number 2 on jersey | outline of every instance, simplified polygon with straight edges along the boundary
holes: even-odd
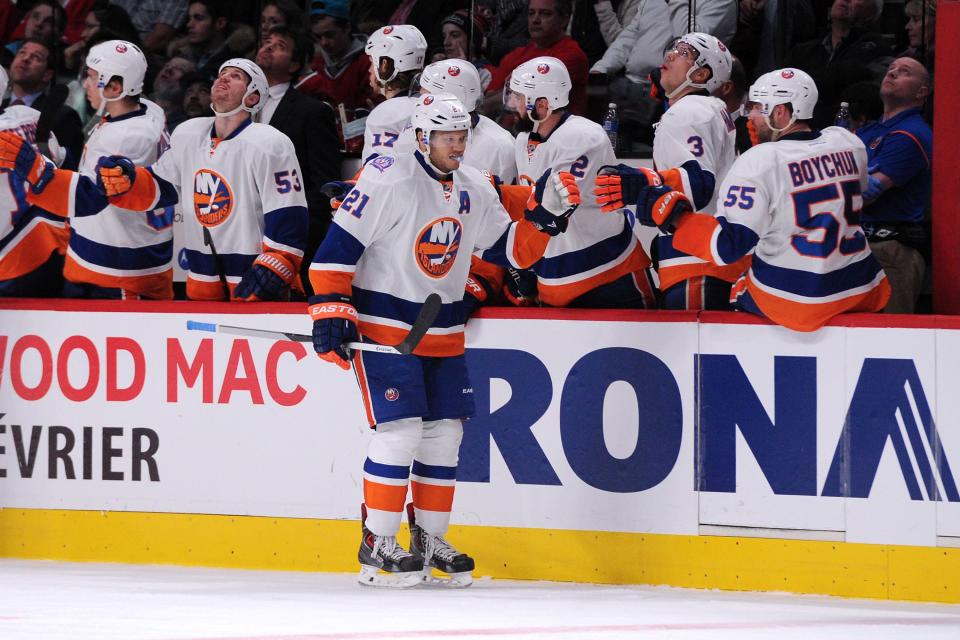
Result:
[[[834,183],[792,193],[795,210],[796,225],[809,231],[791,236],[791,244],[797,252],[804,256],[826,258],[838,249],[843,255],[850,255],[862,251],[866,246],[865,236],[859,228],[862,203],[860,185],[857,180]],[[842,235],[840,219],[841,215],[844,223],[844,231],[851,228],[857,228],[851,235]],[[821,240],[811,240],[811,232],[822,230]],[[815,207],[821,211],[815,212]]]

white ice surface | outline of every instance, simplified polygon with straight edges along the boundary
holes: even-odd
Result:
[[[395,638],[515,638],[614,639],[621,638],[741,640],[766,639],[960,640],[960,606],[859,600],[806,596],[536,582],[480,580],[467,590],[420,588],[402,591],[365,588],[357,584],[353,575],[184,568],[180,567],[0,560],[0,640],[139,640],[313,640],[387,640]]]

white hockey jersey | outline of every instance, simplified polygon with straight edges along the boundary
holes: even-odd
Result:
[[[463,163],[469,166],[489,172],[499,177],[504,184],[512,184],[516,182],[517,176],[517,169],[514,154],[515,139],[508,131],[489,118],[479,114],[477,125],[471,130],[468,144],[463,159]]]
[[[712,214],[718,187],[736,158],[736,128],[726,109],[725,103],[717,98],[694,94],[683,97],[670,106],[656,126],[653,150],[654,166],[663,177],[665,184],[684,193],[697,211]],[[748,259],[722,268],[678,250],[673,245],[671,235],[661,235],[656,239],[658,251],[658,272],[661,290],[666,290],[677,283],[695,276],[706,275],[733,282],[748,268]]]
[[[863,189],[867,183],[867,155],[863,144],[853,133],[832,126],[820,132],[794,133],[780,140],[755,146],[738,158],[720,186],[716,217],[690,215],[683,218],[673,240],[678,248],[722,265],[733,263],[754,249],[751,269],[733,288],[733,298],[747,291],[761,311],[773,321],[796,330],[813,331],[841,312],[882,310],[889,295],[889,285],[879,264],[873,257],[859,223]]]
[[[246,121],[227,138],[215,138],[214,117],[190,119],[177,127],[171,138],[171,147],[149,170],[156,179],[147,188],[139,187],[112,202],[124,208],[142,211],[175,204],[179,197],[184,215],[184,243],[187,261],[187,296],[195,300],[217,300],[225,297],[220,278],[221,269],[232,291],[260,253],[270,251],[284,254],[298,270],[306,242],[308,217],[299,166],[293,145],[288,137],[269,125]],[[208,230],[213,247],[204,241],[204,229]]]
[[[375,107],[367,117],[365,126],[364,143],[361,159],[364,164],[373,156],[387,154],[401,156],[416,149],[416,143],[410,125],[412,114],[417,98],[404,96],[397,96],[386,100]]]
[[[68,234],[67,226],[63,218],[31,205],[26,196],[29,185],[24,181],[18,180],[12,172],[4,170],[0,174],[0,206],[7,215],[0,216],[0,282],[15,279],[30,273],[45,263],[53,252],[65,253]],[[30,142],[34,143],[39,112],[32,108],[20,105],[8,107],[0,113],[0,130],[14,132]]]
[[[419,152],[396,157],[384,154],[368,163],[353,190],[344,199],[310,267],[311,282],[316,293],[349,295],[358,312],[360,333],[382,344],[395,344],[404,339],[428,294],[438,293],[444,306],[414,353],[425,356],[446,357],[464,353],[464,323],[463,296],[473,254],[476,250],[484,260],[524,269],[540,257],[550,237],[536,230],[527,220],[512,224],[488,178],[475,168],[464,165],[452,173],[452,180],[441,180]]]
[[[602,165],[616,165],[616,159],[608,137],[600,125],[581,117],[567,114],[544,142],[536,134],[520,133],[516,139],[515,154],[520,183],[532,185],[547,169],[570,172],[576,178],[581,194],[585,194],[579,207],[570,218],[567,231],[553,239],[547,248],[544,258],[533,267],[538,277],[538,287],[541,301],[552,306],[564,306],[591,290],[649,266],[650,262],[624,216],[603,214],[593,195],[595,176]]]
[[[122,289],[150,299],[172,299],[173,206],[136,214],[108,204],[100,210],[84,208],[84,199],[75,196],[68,200],[66,213],[70,216],[70,240],[64,268],[64,277],[69,281]],[[78,172],[95,182],[97,161],[103,156],[118,155],[127,157],[138,166],[147,166],[155,162],[169,146],[170,137],[165,128],[165,114],[158,105],[141,99],[141,109],[116,118],[105,117],[92,130],[85,145]],[[75,192],[78,175],[71,184],[71,192]]]

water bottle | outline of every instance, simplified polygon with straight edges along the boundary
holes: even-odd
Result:
[[[609,139],[615,153],[618,149],[619,119],[617,107],[616,103],[610,103],[603,121],[603,128]]]
[[[834,120],[834,125],[850,131],[851,118],[849,110],[849,103],[841,101],[839,110],[838,110]]]

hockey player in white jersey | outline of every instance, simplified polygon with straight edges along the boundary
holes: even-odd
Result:
[[[411,587],[428,578],[432,568],[447,574],[453,587],[471,583],[472,558],[455,550],[444,538],[450,520],[463,419],[474,413],[473,395],[464,359],[463,292],[474,252],[495,263],[523,268],[540,259],[552,236],[562,232],[580,196],[571,175],[549,172],[541,177],[523,218],[512,223],[488,177],[475,168],[462,164],[471,118],[466,108],[451,94],[422,95],[412,115],[419,150],[397,156],[385,155],[372,159],[338,210],[310,268],[315,295],[310,300],[314,346],[320,357],[349,370],[351,357],[370,425],[375,428],[364,466],[364,498],[360,549],[361,585]],[[398,344],[409,330],[424,299],[437,292],[443,307],[411,356],[348,350],[344,344],[356,339],[383,344]],[[396,541],[410,483],[413,501],[407,508],[412,538],[409,552]]]
[[[623,165],[605,168],[598,177],[595,193],[604,211],[620,210],[625,206],[635,206],[652,180],[655,185],[663,183],[683,193],[698,212],[712,216],[718,186],[736,157],[735,141],[736,129],[723,101],[709,95],[729,79],[733,62],[731,54],[723,43],[712,35],[693,32],[678,39],[667,51],[660,69],[660,81],[670,106],[656,126],[653,149],[654,165],[657,175]],[[659,278],[660,304],[663,308],[684,310],[729,309],[729,288],[749,266],[749,257],[735,264],[720,267],[675,249],[670,234],[660,234],[654,241],[654,255]]]
[[[414,74],[423,68],[427,45],[427,41],[419,30],[411,25],[389,25],[379,29],[368,37],[365,51],[371,60],[371,83],[387,99],[375,107],[367,117],[361,161],[365,163],[377,155],[406,153],[415,149],[415,141],[411,135],[403,135],[410,125],[410,119],[416,99],[409,94],[414,91]]]
[[[847,130],[833,126],[817,132],[809,127],[818,93],[814,81],[802,70],[786,68],[764,74],[750,87],[747,106],[750,120],[762,142],[739,157],[720,185],[716,216],[694,215],[688,197],[664,184],[644,191],[652,206],[637,206],[637,221],[674,234],[675,247],[719,265],[731,264],[753,251],[751,269],[734,285],[731,296],[736,308],[767,317],[779,324],[800,331],[815,331],[839,313],[882,310],[891,290],[881,266],[871,254],[859,222],[863,190],[867,184],[867,154],[862,142]]]
[[[651,281],[647,272],[650,261],[625,218],[603,214],[593,197],[585,199],[567,232],[549,244],[545,257],[532,267],[536,274],[540,300],[547,305],[606,308],[653,308],[656,302]],[[576,179],[582,193],[593,191],[594,180],[600,167],[617,162],[609,139],[600,125],[567,112],[571,84],[569,73],[561,61],[552,57],[538,57],[519,65],[512,74],[507,102],[533,130],[517,135],[515,153],[520,183],[529,185],[546,170],[570,172]]]
[[[65,284],[63,293],[66,297],[172,299],[173,206],[135,216],[124,210],[108,205],[95,186],[97,161],[103,156],[123,155],[139,166],[151,165],[170,146],[162,108],[140,97],[148,63],[140,49],[128,41],[112,40],[100,43],[90,49],[85,61],[86,76],[83,82],[87,98],[103,117],[90,132],[80,161],[79,172],[60,171],[41,192],[27,194],[29,202],[69,220],[70,236],[64,271]]]
[[[67,226],[62,218],[31,205],[26,199],[32,185],[23,178],[32,168],[37,179],[51,177],[52,171],[43,171],[47,167],[42,161],[34,166],[38,155],[33,147],[40,113],[31,107],[18,105],[5,107],[0,113],[0,136],[12,136],[18,152],[22,141],[30,150],[24,155],[33,157],[23,159],[20,175],[14,173],[17,153],[13,154],[11,163],[0,165],[0,205],[7,214],[0,218],[0,296],[33,297],[50,297],[58,295],[62,289],[62,269],[68,234]],[[0,66],[0,96],[5,93],[8,83],[7,72]],[[0,159],[5,155],[0,146]]]

